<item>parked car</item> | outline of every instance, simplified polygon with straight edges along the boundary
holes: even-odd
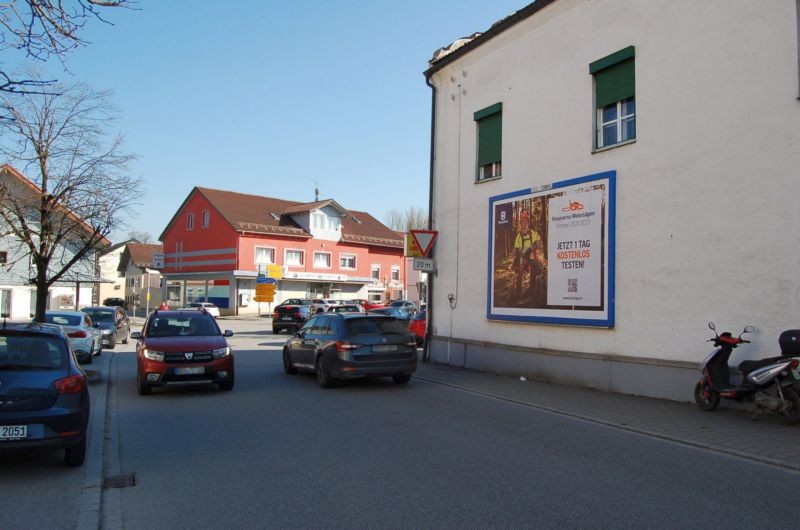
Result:
[[[153,311],[148,316],[142,331],[131,332],[131,338],[136,339],[137,390],[140,395],[150,394],[153,387],[161,387],[168,384],[189,382],[216,383],[221,390],[233,390],[235,378],[233,352],[225,337],[234,336],[231,330],[221,331],[216,321],[207,311],[185,310]]]
[[[417,345],[421,347],[424,343],[424,340],[427,327],[427,310],[420,310],[409,322],[409,327],[408,325],[409,332],[413,334],[416,340]]]
[[[286,305],[311,305],[313,300],[309,299],[295,298],[290,298],[283,301],[279,306]]]
[[[406,311],[413,316],[418,310],[418,309],[415,303],[407,300],[397,300],[390,302],[389,307],[402,309]]]
[[[0,329],[0,452],[40,450],[64,450],[64,463],[68,466],[81,466],[85,459],[88,421],[90,414],[90,399],[85,376],[70,348],[68,339],[59,326],[35,323],[6,323]]]
[[[383,315],[390,316],[394,317],[400,320],[409,321],[411,318],[411,314],[406,310],[401,308],[393,307],[385,307],[381,308],[373,309],[367,311],[367,314]]]
[[[287,374],[294,374],[299,370],[315,371],[320,387],[329,388],[339,380],[362,378],[366,376],[391,377],[398,384],[407,383],[417,367],[417,352],[415,340],[408,331],[406,322],[390,316],[337,313],[327,313],[314,316],[292,337],[288,339],[283,349],[283,359],[284,369]]]
[[[93,356],[102,354],[102,332],[93,322],[89,315],[79,311],[45,311],[45,322],[61,326],[69,341],[70,347],[81,364],[91,364]]]
[[[376,309],[385,307],[385,305],[378,302],[372,302],[368,300],[364,299],[355,299],[347,301],[350,303],[354,303],[359,305],[363,307],[367,311],[372,309]]]
[[[193,302],[185,305],[182,309],[196,309],[203,308],[211,314],[215,318],[219,318],[220,314],[219,308],[214,304],[209,302]]]
[[[317,298],[311,300],[311,309],[312,313],[318,313],[321,308],[323,312],[327,312],[329,308],[339,304],[341,302],[336,300],[330,299],[323,299]]]
[[[312,314],[311,305],[280,305],[275,307],[272,317],[272,330],[273,334],[278,334],[284,330],[289,330],[292,334],[301,328]]]
[[[119,307],[111,307],[99,306],[97,307],[88,307],[81,310],[92,318],[93,323],[101,329],[101,342],[103,347],[107,347],[113,349],[118,342],[127,344],[130,332],[130,322],[126,313]]]
[[[354,304],[343,304],[330,307],[327,312],[331,313],[365,313],[364,309],[360,305]]]
[[[120,307],[126,310],[127,306],[123,298],[119,298],[111,297],[107,298],[103,301],[103,306],[116,307]]]

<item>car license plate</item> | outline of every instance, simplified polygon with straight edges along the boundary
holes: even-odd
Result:
[[[284,321],[290,321],[294,319],[291,317],[282,317],[281,320]]]
[[[0,427],[0,440],[14,440],[23,439],[27,437],[27,425],[5,425]]]
[[[397,345],[375,345],[377,346],[373,346],[373,351],[378,353],[395,352],[399,349]]]
[[[175,368],[174,371],[175,375],[195,375],[202,374],[206,371],[204,367],[200,366],[201,367],[183,367]]]

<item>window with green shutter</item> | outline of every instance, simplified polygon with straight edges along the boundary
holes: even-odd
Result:
[[[474,113],[474,120],[476,121],[478,138],[477,161],[478,167],[477,180],[483,180],[488,178],[499,177],[501,173],[502,153],[502,103],[498,103]]]
[[[591,63],[589,67],[590,74],[594,76],[596,116],[596,147],[600,148],[636,139],[635,73],[635,49],[632,45],[608,56]]]

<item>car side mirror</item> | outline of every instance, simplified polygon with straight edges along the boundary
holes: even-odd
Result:
[[[223,334],[225,338],[226,337],[232,337],[234,334],[235,333],[231,330],[225,330]]]
[[[307,332],[300,330],[296,332],[295,336],[296,336],[299,338],[304,338]]]
[[[135,331],[130,333],[130,338],[133,339],[137,340],[141,338],[142,337],[142,333],[139,331]]]

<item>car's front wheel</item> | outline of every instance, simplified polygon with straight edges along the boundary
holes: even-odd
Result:
[[[289,352],[287,348],[284,348],[283,353],[283,362],[284,370],[286,374],[292,375],[297,373],[297,369],[292,365]]]
[[[225,391],[231,391],[234,387],[234,379],[232,378],[228,381],[222,382],[218,384],[220,390]]]
[[[151,386],[144,384],[142,380],[141,375],[137,369],[137,377],[136,381],[137,385],[137,391],[139,395],[147,395],[151,394],[151,390],[152,390]]]

